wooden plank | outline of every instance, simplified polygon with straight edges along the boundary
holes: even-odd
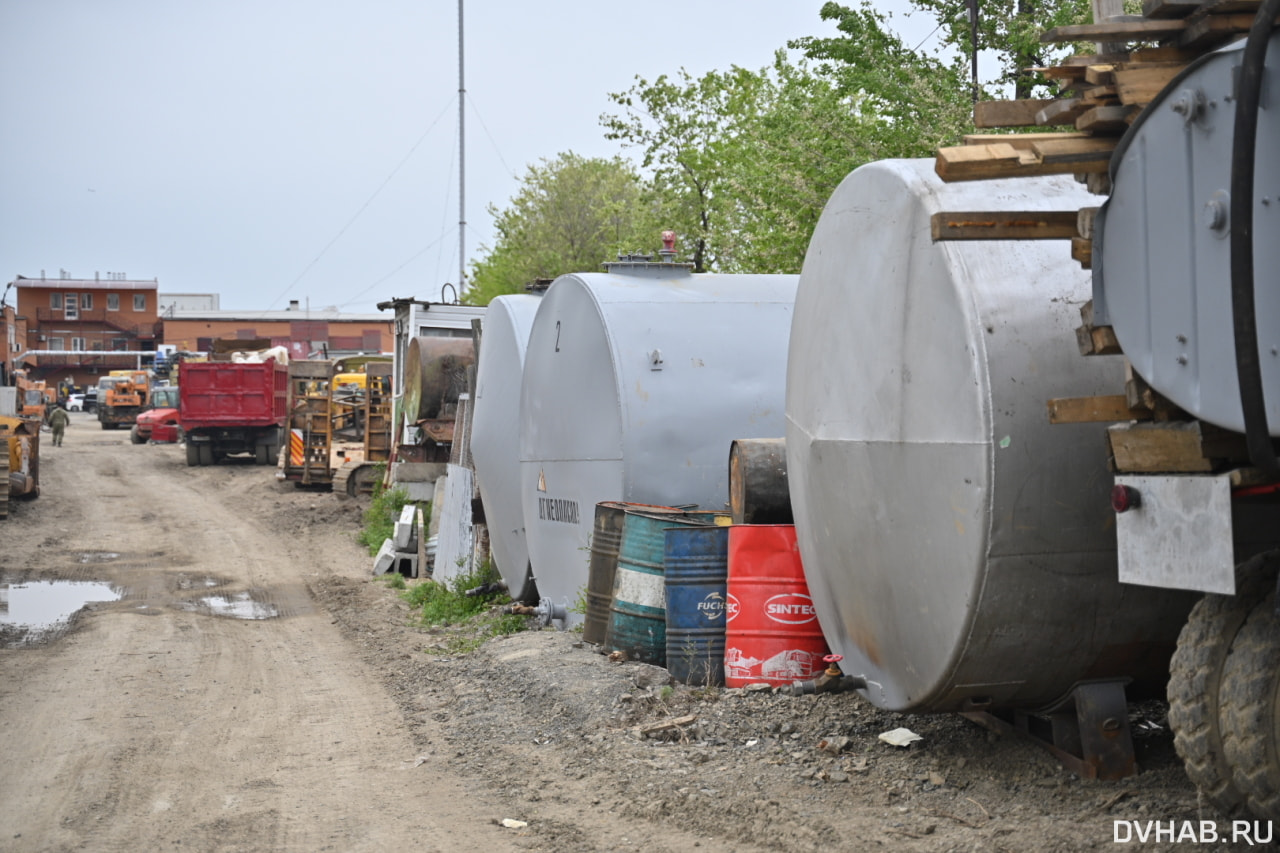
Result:
[[[1118,97],[1121,103],[1127,105],[1135,104],[1144,105],[1151,102],[1186,65],[1180,63],[1152,63],[1117,69],[1115,73]]]
[[[1077,343],[1081,355],[1089,356],[1098,355],[1113,355],[1122,354],[1122,350],[1111,326],[1098,326],[1092,327],[1083,325],[1076,329]]]
[[[1156,19],[1166,19],[1186,17],[1200,5],[1201,0],[1143,0],[1142,11],[1145,17]]]
[[[974,123],[977,128],[1023,127],[1037,125],[1036,114],[1054,99],[1025,99],[1023,100],[1000,100],[980,101],[974,105]]]
[[[986,240],[1023,240],[1068,239],[1075,237],[1078,211],[1056,212],[1034,211],[988,211],[984,212],[942,212],[934,214],[931,219],[931,232],[933,241]]]
[[[1016,171],[1026,157],[1034,162],[1034,155],[1029,152],[1022,152],[1006,143],[984,145],[962,146],[938,149],[935,164],[935,171],[944,181],[965,180],[974,180],[1006,176]]]
[[[1092,268],[1092,239],[1080,237],[1072,238],[1071,247],[1071,255],[1073,259],[1079,263],[1082,269],[1088,270]]]
[[[1175,46],[1167,46],[1141,48],[1131,51],[1128,58],[1128,63],[1173,62],[1187,63],[1199,56],[1196,52],[1184,50]]]
[[[1076,119],[1090,108],[1079,98],[1056,99],[1036,113],[1036,123],[1040,125],[1060,125],[1073,124]]]
[[[1082,114],[1076,121],[1077,130],[1099,133],[1120,133],[1124,131],[1132,120],[1140,110],[1138,106],[1109,105],[1094,107]]]
[[[1064,131],[1060,132],[1036,132],[1005,134],[968,134],[963,137],[964,145],[983,145],[1004,143],[1020,150],[1031,150],[1034,145],[1041,142],[1091,138],[1089,134],[1076,131]]]
[[[1094,224],[1099,207],[1085,207],[1078,210],[1077,215],[1077,233],[1081,238],[1092,241],[1094,234]],[[1091,300],[1089,304],[1091,306]]]
[[[1113,64],[1102,64],[1096,65],[1086,66],[1085,81],[1092,85],[1109,85],[1115,82],[1115,71],[1117,66]]]
[[[1105,422],[1114,423],[1119,421],[1140,420],[1151,414],[1146,409],[1132,409],[1128,404],[1124,395],[1100,396],[1076,398],[1056,398],[1048,401],[1049,420],[1052,424]]]
[[[1177,36],[1186,29],[1186,22],[1182,20],[1142,20],[1103,23],[1099,24],[1066,25],[1052,28],[1041,35],[1040,39],[1041,43],[1054,43],[1105,39],[1109,41],[1156,41]]]
[[[1260,0],[1203,0],[1190,16],[1193,20],[1207,17],[1211,15],[1221,15],[1245,12],[1255,15],[1261,4]]]
[[[1109,161],[1117,140],[1112,137],[1086,137],[1072,140],[1048,140],[1036,143],[1031,147],[1042,163],[1058,165],[1073,164],[1092,167],[1101,166],[1105,168]],[[1080,168],[1078,172],[1088,172],[1091,168]]]
[[[1213,15],[1194,22],[1188,22],[1185,31],[1177,38],[1177,45],[1185,49],[1202,50],[1221,45],[1247,32],[1250,28],[1256,15],[1243,13],[1235,14]]]
[[[1212,472],[1213,462],[1203,453],[1200,423],[1194,421],[1184,422],[1116,424],[1107,431],[1116,470],[1120,472],[1143,473]]]

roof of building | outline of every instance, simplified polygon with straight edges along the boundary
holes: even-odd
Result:
[[[208,310],[175,308],[167,311],[163,319],[181,321],[203,321],[288,322],[311,321],[344,322],[387,323],[394,321],[390,314],[344,313],[335,308],[316,309],[256,310]]]
[[[142,290],[158,290],[158,280],[95,279],[49,278],[30,278],[18,275],[13,283],[19,288],[80,291],[87,290],[106,290],[119,291]]]

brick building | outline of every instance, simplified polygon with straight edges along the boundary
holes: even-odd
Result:
[[[64,382],[82,386],[92,385],[109,370],[135,368],[151,361],[162,331],[157,316],[157,280],[131,280],[122,273],[95,274],[94,279],[77,279],[64,272],[57,278],[19,276],[8,286],[16,292],[14,332],[18,350],[11,353],[13,368],[26,368],[33,379],[44,379],[51,387]]]

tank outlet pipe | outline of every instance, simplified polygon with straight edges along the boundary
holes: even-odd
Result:
[[[790,694],[796,696],[832,692],[845,692],[849,690],[862,689],[868,686],[865,677],[844,675],[839,666],[843,655],[829,654],[824,657],[827,666],[824,672],[817,679],[793,682],[789,690]]]
[[[565,630],[568,612],[566,606],[554,604],[548,599],[542,599],[537,606],[530,606],[516,603],[501,608],[501,613],[536,617],[539,621],[541,627],[548,627],[555,623],[558,630]]]

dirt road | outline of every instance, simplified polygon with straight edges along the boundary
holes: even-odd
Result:
[[[43,581],[102,581],[122,596],[81,610],[65,632],[17,648],[18,632],[2,630],[0,654],[0,851],[385,851],[985,850],[1250,849],[1245,843],[1137,843],[1154,821],[1176,829],[1216,817],[1201,808],[1174,755],[1159,705],[1133,708],[1142,775],[1117,783],[1082,782],[1036,746],[992,734],[956,716],[908,717],[878,711],[854,694],[801,697],[670,685],[665,670],[634,663],[613,664],[569,633],[533,631],[494,641],[467,655],[452,653],[448,635],[422,630],[394,592],[369,576],[370,560],[354,542],[363,502],[299,491],[248,463],[188,469],[177,446],[138,446],[77,413],[62,448],[43,447],[41,498],[12,505],[12,517],[0,525],[0,577],[13,612],[24,589]],[[924,738],[906,749],[883,744],[877,735],[904,725]],[[1231,838],[1230,822],[1217,822],[1222,838]],[[504,828],[504,817],[528,824]]]
[[[177,446],[131,446],[126,432],[101,431],[91,416],[76,414],[62,448],[43,443],[41,498],[17,505],[0,531],[0,567],[16,608],[23,580],[107,581],[124,594],[118,601],[94,604],[76,618],[72,631],[35,647],[0,649],[0,730],[5,734],[0,776],[0,849],[9,851],[272,850],[284,851],[495,850],[526,848],[522,838],[494,822],[508,816],[500,796],[457,775],[408,731],[396,702],[307,587],[334,578],[367,581],[370,561],[351,538],[359,526],[360,506],[333,496],[301,493],[252,464],[188,469]]]

